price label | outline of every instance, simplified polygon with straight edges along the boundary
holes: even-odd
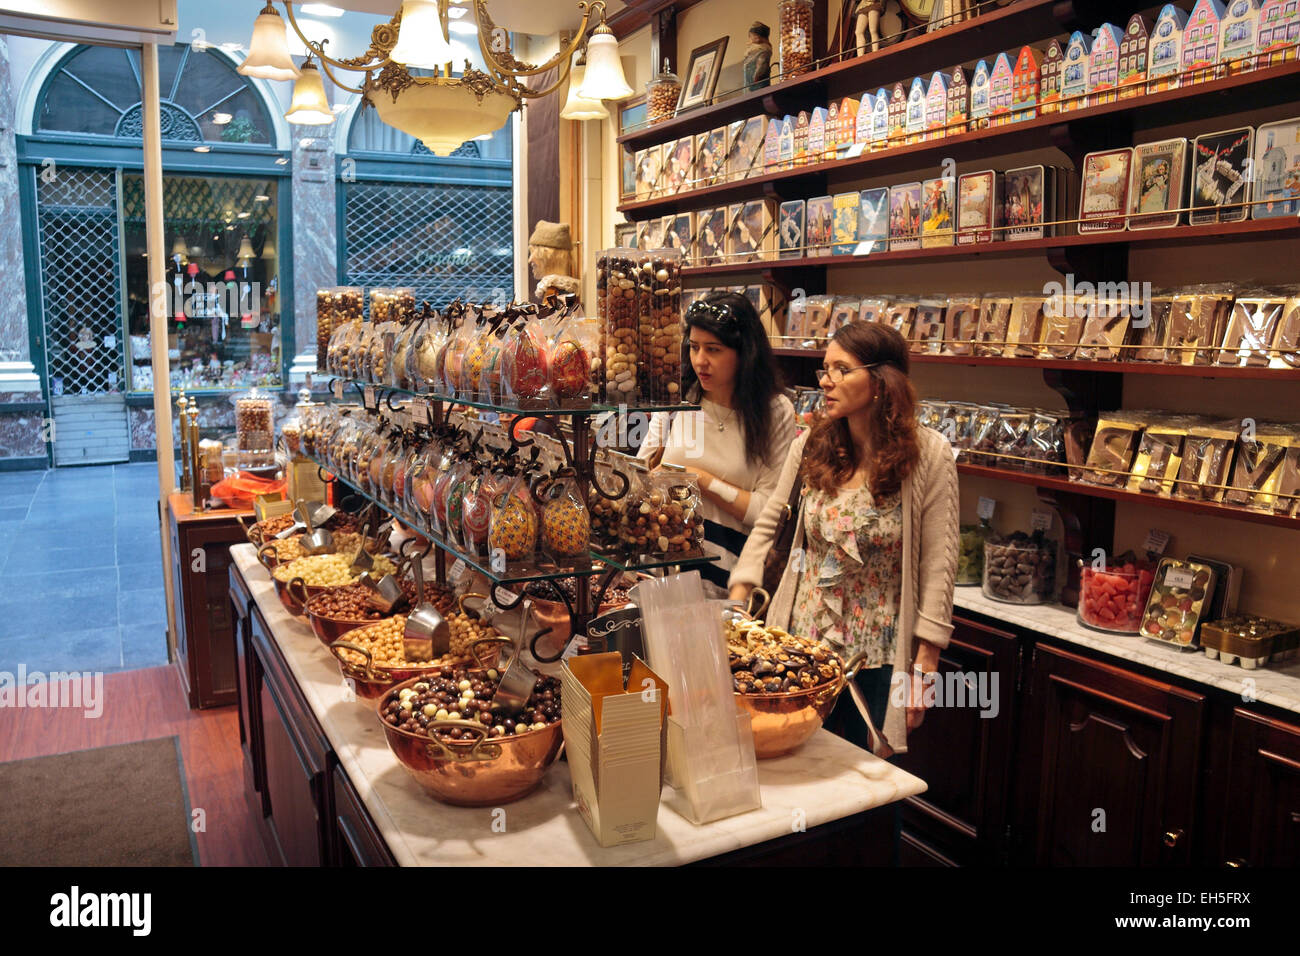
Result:
[[[844,158],[849,159],[861,156],[867,144],[865,143],[855,143],[846,151]]]
[[[411,415],[412,424],[422,426],[426,426],[430,424],[430,410],[427,403],[417,401],[410,403],[409,407]]]
[[[332,393],[336,400],[342,400],[344,391],[342,380],[335,379],[333,383]]]
[[[377,405],[375,389],[373,385],[365,385],[363,391],[363,402],[364,406],[367,410],[374,411]]]
[[[1031,514],[1031,528],[1036,531],[1046,531],[1050,530],[1053,520],[1053,515],[1051,511],[1040,509],[1034,509]]]
[[[459,581],[466,571],[466,562],[462,559],[457,559],[448,572],[448,577],[453,583]]]
[[[1148,553],[1155,555],[1163,555],[1168,545],[1170,538],[1170,533],[1159,529],[1154,528],[1149,531],[1142,549]]]
[[[410,427],[412,418],[409,408],[400,408],[394,415],[394,423],[401,429],[406,429]]]
[[[981,496],[978,501],[977,510],[978,517],[983,520],[987,521],[992,519],[997,503],[995,499]]]
[[[493,595],[502,595],[507,603],[512,603],[517,599],[517,595],[513,592],[501,587],[493,588]]]
[[[1164,582],[1167,587],[1179,589],[1189,589],[1193,586],[1194,578],[1194,574],[1190,569],[1180,568],[1169,568],[1166,573]]]

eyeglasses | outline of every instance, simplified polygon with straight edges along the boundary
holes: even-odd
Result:
[[[883,363],[873,363],[866,365],[848,368],[844,368],[837,366],[828,369],[824,368],[816,369],[816,376],[819,385],[824,385],[828,379],[831,384],[840,384],[848,373],[855,370],[874,368]]]
[[[717,323],[725,325],[737,323],[738,320],[730,306],[724,303],[709,303],[701,300],[694,303],[687,309],[684,319],[688,323],[697,319],[710,319]]]

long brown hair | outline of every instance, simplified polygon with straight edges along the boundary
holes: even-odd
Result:
[[[916,465],[920,457],[915,410],[917,395],[908,375],[909,359],[907,343],[900,333],[887,325],[862,321],[843,325],[830,340],[851,354],[858,364],[875,366],[865,370],[873,379],[874,396],[870,408],[870,439],[874,457],[870,469],[870,491],[877,497],[896,493]],[[853,441],[845,419],[830,419],[822,415],[813,425],[803,452],[803,477],[808,486],[823,492],[832,492],[847,483],[860,465],[860,450]]]

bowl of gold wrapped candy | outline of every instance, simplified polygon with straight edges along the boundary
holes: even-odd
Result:
[[[853,677],[862,657],[855,657],[846,666],[834,652],[818,641],[792,635],[780,628],[732,614],[724,624],[737,705],[750,714],[756,755],[760,759],[779,756],[795,750],[819,730],[848,681]]]

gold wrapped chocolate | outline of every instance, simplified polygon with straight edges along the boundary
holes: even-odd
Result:
[[[1234,419],[1191,426],[1184,442],[1183,459],[1173,493],[1175,497],[1214,502],[1222,500],[1223,490],[1218,486],[1225,485],[1240,423]]]
[[[1293,368],[1300,367],[1300,294],[1290,296],[1286,301],[1273,340],[1269,364],[1271,368]]]
[[[942,354],[955,355],[971,355],[979,333],[981,313],[981,299],[977,297],[951,297],[945,315]]]
[[[1287,300],[1281,297],[1259,297],[1249,296],[1237,298],[1233,304],[1218,359],[1218,364],[1234,366],[1267,366],[1269,362],[1269,347],[1279,323]]]
[[[1272,511],[1281,475],[1281,466],[1291,444],[1291,435],[1285,427],[1260,423],[1255,428],[1252,441],[1248,431],[1238,438],[1236,457],[1229,488],[1223,497],[1226,503],[1245,506],[1253,510]]]
[[[1002,355],[1006,341],[1012,307],[1012,299],[1005,297],[984,297],[981,301],[981,312],[974,352],[975,356],[990,357]]]
[[[1038,357],[1046,359],[1067,359],[1073,356],[1080,340],[1087,310],[1087,300],[1082,297],[1053,296],[1048,298],[1044,306],[1042,330],[1042,342]]]
[[[1042,334],[1044,306],[1047,298],[1040,296],[1018,296],[1013,299],[1011,315],[1006,338],[1008,343],[1002,353],[1004,357],[1016,357],[1031,358],[1035,356]]]

